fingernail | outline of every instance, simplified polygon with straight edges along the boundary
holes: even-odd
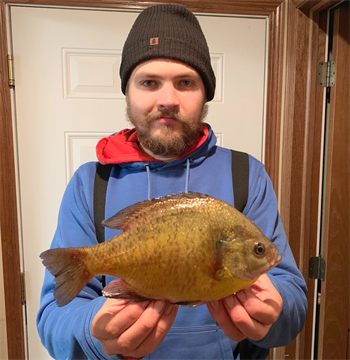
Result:
[[[161,300],[158,300],[154,302],[153,306],[153,310],[157,313],[159,314],[162,313],[163,310],[165,306],[165,302]]]
[[[225,301],[225,303],[228,307],[232,309],[234,306],[234,300],[233,295],[226,297],[224,301]]]
[[[211,301],[210,304],[215,311],[218,311],[219,309],[219,303],[216,299],[215,301]]]
[[[166,305],[164,312],[166,315],[170,315],[173,310],[174,307],[175,306],[169,303],[167,304]]]
[[[247,298],[245,291],[239,291],[237,294],[238,299],[240,302],[244,302],[248,299]]]

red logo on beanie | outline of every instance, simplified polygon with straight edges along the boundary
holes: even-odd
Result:
[[[157,37],[153,38],[150,38],[150,45],[158,45],[159,43],[159,38]]]

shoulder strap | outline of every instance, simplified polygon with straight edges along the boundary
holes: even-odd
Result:
[[[96,232],[97,239],[99,243],[104,242],[105,240],[105,230],[102,224],[103,219],[104,221],[105,213],[105,208],[106,194],[108,182],[111,170],[113,165],[111,164],[103,165],[99,163],[96,170],[94,186],[94,220]]]
[[[232,158],[232,164],[231,168],[232,172],[232,179],[234,198],[234,204],[236,209],[242,212],[247,202],[248,196],[249,174],[249,157],[247,153],[239,152],[240,151],[231,150]]]
[[[239,342],[238,346],[240,355],[240,360],[249,360],[250,358],[249,342],[247,339],[243,339],[243,340]]]
[[[101,165],[103,164],[98,163],[95,176],[94,187],[94,219],[96,235],[99,244],[105,241],[105,230],[102,223],[105,217],[105,207],[107,186],[113,164]],[[106,284],[106,280],[104,274],[102,277],[102,286],[104,287]]]
[[[232,158],[232,164],[231,168],[232,172],[232,179],[234,199],[234,204],[236,209],[242,212],[247,202],[248,197],[249,177],[249,157],[247,153],[231,150]],[[246,360],[250,359],[249,352],[249,343],[247,339],[245,339],[238,343],[238,348],[241,360]]]

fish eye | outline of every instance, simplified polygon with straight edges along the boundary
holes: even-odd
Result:
[[[264,244],[262,243],[259,243],[255,244],[254,248],[254,252],[257,256],[261,256],[264,255],[266,249]]]

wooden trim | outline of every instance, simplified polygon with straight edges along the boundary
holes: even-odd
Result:
[[[323,139],[324,103],[325,89],[316,85],[316,69],[318,62],[326,60],[327,23],[328,17],[327,10],[319,12],[312,13],[310,42],[312,47],[310,58],[311,63],[309,64],[310,70],[309,77],[308,102],[306,107],[308,124],[305,148],[304,176],[305,182],[303,197],[303,212],[302,236],[300,245],[303,249],[303,257],[301,258],[303,274],[306,280],[309,291],[308,295],[309,309],[303,334],[304,352],[304,359],[309,358],[312,348],[311,341],[307,338],[307,334],[311,335],[313,328],[313,314],[312,310],[315,299],[314,296],[316,281],[308,278],[308,264],[309,258],[318,255],[317,240],[318,242],[318,225],[320,193],[320,179],[322,167]]]
[[[309,309],[304,330],[292,344],[285,348],[285,356],[291,359],[311,359],[311,337],[313,326],[313,316],[314,292],[315,280],[308,279],[308,264],[309,258],[318,255],[317,243],[318,239],[319,191],[321,165],[324,88],[316,86],[316,71],[318,62],[326,59],[325,49],[326,45],[327,11],[318,12],[308,11],[301,11],[295,7],[293,3],[289,3],[288,14],[287,58],[286,71],[286,91],[285,112],[283,132],[283,147],[281,177],[281,195],[280,199],[281,215],[292,250],[298,265],[306,280],[309,290],[308,295]]]
[[[208,0],[176,0],[171,2],[185,5],[190,10],[194,12],[225,13],[247,15],[254,15],[269,16],[279,7],[283,0],[231,0],[227,1],[221,0],[216,1]],[[169,1],[155,0],[151,1],[119,0],[99,0],[98,2],[95,0],[16,0],[12,1],[6,0],[0,0],[1,2],[13,4],[26,5],[52,6],[97,8],[116,9],[130,9],[141,10],[156,3],[169,3]]]
[[[19,240],[17,206],[16,183],[13,136],[12,127],[11,102],[11,97],[8,82],[7,49],[6,22],[6,5],[0,2],[0,9],[1,13],[0,22],[0,49],[1,53],[0,70],[0,173],[0,217],[2,252],[2,259],[4,272],[5,303],[6,313],[6,325],[8,341],[8,355],[9,359],[23,359],[25,354],[24,341],[23,314],[22,306],[20,274],[21,270],[20,261]]]
[[[283,61],[284,43],[285,21],[285,3],[283,3],[269,16],[269,33],[268,66],[267,102],[266,109],[266,133],[265,156],[265,166],[274,186],[275,191],[278,192],[279,182],[280,139],[282,99],[283,91],[282,87],[283,81]]]
[[[337,8],[334,12],[334,18],[332,56],[332,60],[336,62],[337,69],[335,85],[330,89],[330,99],[328,124],[327,145],[325,150],[326,176],[324,198],[324,209],[323,256],[326,262],[326,277],[322,285],[320,312],[320,324],[318,354],[318,359],[349,359],[349,335],[350,317],[349,313],[350,303],[350,262],[349,258],[350,250],[350,185],[349,181],[350,169],[350,90],[349,85],[350,77],[349,70],[350,42],[349,4],[344,3],[344,7]]]
[[[319,12],[323,10],[327,10],[335,6],[336,6],[344,0],[292,0],[293,5],[298,9],[305,11],[305,10],[315,12]]]
[[[300,263],[300,250],[297,246],[293,248],[294,243],[298,244],[298,241],[294,242],[293,235],[301,232],[301,217],[293,213],[293,209],[301,209],[302,196],[304,186],[303,169],[304,165],[303,161],[307,126],[307,115],[306,111],[307,103],[307,91],[309,72],[308,59],[310,55],[308,18],[303,13],[299,11],[290,3],[288,11],[288,18],[290,22],[288,28],[287,46],[289,50],[289,56],[287,60],[286,73],[286,95],[283,134],[283,147],[281,176],[283,180],[281,182],[281,215],[284,220],[284,225],[297,263]],[[299,196],[292,196],[295,194],[299,194]]]
[[[299,43],[298,33],[297,10],[289,1],[287,11],[288,15],[287,46],[286,72],[285,85],[285,92],[284,115],[282,134],[282,155],[280,194],[279,202],[280,206],[280,213],[288,239],[297,263],[299,266],[298,251],[296,252],[291,232],[292,226],[291,221],[291,215],[292,211],[290,201],[291,201],[292,173],[291,169],[292,165],[293,145],[294,113],[296,92],[295,79],[297,56],[297,43],[302,47],[304,43],[302,39]],[[276,359],[282,359],[287,358],[296,359],[295,354],[296,353],[297,341],[295,341],[288,347],[276,349]],[[298,195],[297,199],[301,199]]]

